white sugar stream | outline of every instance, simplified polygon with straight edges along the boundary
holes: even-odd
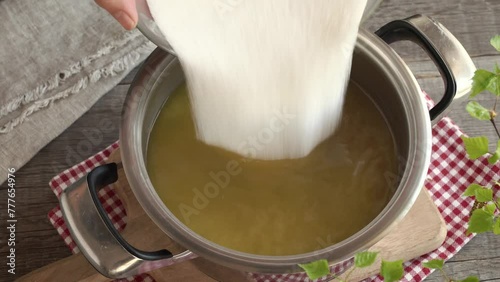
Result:
[[[304,157],[334,132],[340,121],[345,92],[350,72],[352,56],[360,22],[367,0],[319,0],[311,1],[289,0],[218,0],[210,1],[188,0],[147,0],[153,17],[179,57],[187,79],[198,138],[207,143],[250,157],[261,159],[280,159]]]

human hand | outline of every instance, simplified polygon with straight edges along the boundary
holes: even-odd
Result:
[[[138,15],[136,7],[136,0],[94,0],[98,5],[108,11],[125,29],[130,30],[136,27],[138,19]]]

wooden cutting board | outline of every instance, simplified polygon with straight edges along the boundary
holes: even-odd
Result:
[[[417,201],[408,214],[394,229],[389,235],[373,246],[370,250],[380,252],[378,257],[387,260],[409,260],[429,252],[441,246],[446,236],[446,225],[426,190],[422,189]],[[128,222],[126,227],[122,234],[125,239],[134,246],[140,249],[153,251],[164,248],[174,253],[179,253],[185,250],[162,232],[145,213],[134,196],[127,182],[123,169],[119,169],[119,179],[113,186],[126,207]],[[198,258],[149,272],[156,281],[227,281],[231,282],[250,281],[248,276],[244,273],[221,266],[202,258]],[[90,281],[95,282],[111,280],[99,274],[86,260],[82,254],[75,254],[23,276],[18,281]],[[373,267],[357,270],[351,275],[350,281],[357,281],[377,274],[380,263],[378,261]],[[109,158],[109,162],[121,163],[119,150],[115,150]]]

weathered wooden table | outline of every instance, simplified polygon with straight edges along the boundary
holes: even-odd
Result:
[[[4,222],[1,223],[0,251],[0,281],[8,281],[71,254],[47,219],[47,212],[59,203],[48,186],[48,182],[55,174],[103,149],[118,138],[120,116],[123,100],[134,74],[132,73],[106,95],[86,114],[77,121],[60,136],[44,148],[24,167],[16,175],[17,182],[16,209],[18,221],[16,255],[17,259],[16,276],[6,273],[5,259],[7,250]],[[420,13],[432,16],[444,24],[463,44],[473,58],[478,67],[492,69],[495,61],[500,63],[500,55],[489,44],[490,37],[500,33],[500,0],[386,0],[367,23],[365,27],[373,31],[387,22]],[[479,275],[482,281],[500,281],[500,236],[488,234],[477,236],[456,256],[445,265],[450,275],[459,279],[471,275]],[[394,45],[416,75],[423,89],[435,96],[442,92],[443,86],[437,71],[424,53],[415,45],[398,43]],[[465,132],[471,135],[484,134],[493,139],[496,137],[490,123],[475,121],[467,115],[463,103],[453,105],[453,112],[449,114]],[[86,133],[95,130],[98,122],[105,119],[115,124],[112,129],[97,129],[103,138],[90,139]],[[3,215],[6,201],[6,186],[2,185],[0,199]],[[495,100],[485,95],[479,99],[486,105],[492,105]],[[427,281],[442,281],[440,274],[435,272]]]

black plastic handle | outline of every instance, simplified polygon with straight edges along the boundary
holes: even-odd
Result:
[[[457,84],[455,78],[451,69],[445,61],[442,55],[439,51],[420,29],[407,20],[397,20],[387,24],[374,33],[387,43],[390,44],[397,41],[409,40],[419,45],[427,52],[436,65],[442,76],[445,84],[445,92],[441,100],[429,111],[431,120],[435,119],[449,107],[454,99],[457,92]]]
[[[99,200],[97,192],[104,187],[113,183],[118,180],[117,166],[116,163],[112,163],[100,166],[91,171],[87,176],[87,181],[92,199],[103,221],[116,240],[118,241],[123,248],[136,257],[143,260],[152,261],[172,258],[172,253],[167,250],[151,251],[153,252],[138,250],[127,242],[114,227],[105,210]]]

